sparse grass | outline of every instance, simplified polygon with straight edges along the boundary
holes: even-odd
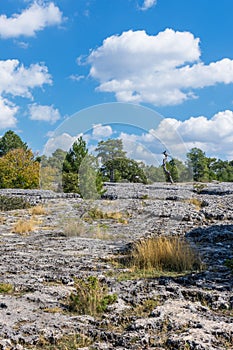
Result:
[[[0,195],[0,211],[7,211],[21,209],[26,209],[31,207],[30,203],[24,200],[23,198],[14,196]]]
[[[97,225],[91,225],[87,226],[81,219],[71,218],[67,218],[61,222],[65,236],[70,237],[84,237],[96,239],[107,240],[111,240],[115,237],[107,232],[108,227],[109,226],[104,223],[100,223]]]
[[[64,231],[65,236],[70,237],[76,237],[83,236],[88,233],[88,229],[80,219],[70,218],[66,218],[61,224],[63,228],[63,233]]]
[[[49,313],[54,313],[52,314],[57,313],[64,313],[64,311],[59,307],[53,307],[51,308],[47,308],[43,309],[44,312]]]
[[[31,218],[29,219],[19,219],[15,224],[12,230],[13,233],[17,233],[21,235],[27,234],[35,229],[35,221]]]
[[[136,305],[138,306],[134,307],[132,314],[135,316],[141,317],[145,317],[149,316],[152,311],[161,303],[159,299],[145,299],[142,304]]]
[[[182,272],[196,270],[201,269],[202,265],[200,259],[197,254],[188,243],[185,239],[182,239],[178,237],[156,237],[142,240],[135,243],[131,253],[130,260],[130,264],[134,269],[145,270],[167,271]]]
[[[45,208],[41,205],[37,205],[37,206],[31,208],[30,211],[31,215],[45,215],[47,213]]]
[[[121,282],[121,281],[136,280],[145,279],[158,278],[162,276],[171,277],[176,277],[183,276],[185,272],[180,272],[180,273],[172,271],[161,271],[163,270],[158,271],[154,269],[144,270],[146,269],[139,269],[134,266],[134,267],[129,268],[127,271],[125,270],[114,273],[109,272],[110,277],[111,276],[115,276],[118,281]]]
[[[68,334],[57,340],[55,344],[52,344],[41,335],[39,340],[36,345],[31,346],[27,344],[27,349],[34,350],[42,350],[40,349],[47,350],[76,350],[79,348],[81,348],[89,346],[93,343],[93,340],[83,334]]]
[[[6,283],[0,283],[0,293],[3,294],[8,294],[12,293],[14,289],[13,285]]]
[[[225,262],[225,264],[232,272],[233,274],[233,259],[227,259]]]
[[[0,225],[2,225],[6,222],[6,218],[5,218],[2,216],[0,216]]]
[[[97,277],[90,276],[86,280],[82,279],[75,279],[75,289],[77,290],[68,297],[68,311],[73,312],[80,314],[86,314],[95,316],[96,315],[105,312],[108,306],[113,303],[117,300],[117,296],[114,294],[108,294],[108,290],[107,285],[100,282]]]
[[[97,220],[113,220],[119,223],[125,224],[129,223],[128,222],[127,218],[129,217],[128,213],[116,212],[105,212],[98,208],[98,207],[94,207],[90,209],[87,214],[84,218],[85,221],[90,222]]]
[[[207,188],[207,184],[203,183],[194,183],[193,186],[194,193],[195,192],[199,194],[201,194],[203,190]]]
[[[145,200],[146,200],[150,199],[148,194],[145,194],[141,196],[140,199]]]
[[[202,202],[203,204],[202,200],[200,200],[196,198],[191,198],[185,201],[195,206],[196,210],[197,210],[199,211],[202,207],[203,205]]]

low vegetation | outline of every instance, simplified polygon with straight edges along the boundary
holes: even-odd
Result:
[[[30,210],[30,214],[33,215],[45,215],[47,212],[45,208],[41,205],[39,205],[32,207]]]
[[[183,272],[202,269],[202,265],[201,261],[199,257],[186,240],[178,237],[156,237],[145,239],[139,241],[134,244],[129,260],[129,264],[133,269],[138,270],[150,271],[150,270],[167,272],[168,271],[180,273]]]
[[[13,285],[6,283],[0,283],[0,294],[8,294],[12,293],[14,289]]]
[[[29,202],[24,200],[22,197],[10,196],[4,195],[0,195],[0,211],[6,211],[22,209],[26,209],[31,207],[30,203]]]
[[[231,269],[231,270],[233,274],[233,259],[227,259],[225,263],[226,266],[230,269]]]
[[[116,212],[105,212],[100,209],[97,207],[92,207],[85,216],[84,219],[85,221],[89,222],[97,220],[113,220],[119,223],[126,224],[128,223],[129,214],[128,213]]]
[[[91,345],[93,341],[88,337],[83,334],[68,334],[57,340],[55,344],[51,344],[51,342],[42,336],[40,338],[36,345],[31,346],[27,345],[27,349],[34,350],[42,350],[40,349],[47,350],[77,350],[78,348],[82,348]]]
[[[12,232],[17,233],[23,235],[28,233],[34,230],[35,228],[35,221],[31,218],[29,219],[19,219],[15,224],[12,230]]]
[[[105,312],[108,306],[113,303],[117,300],[116,294],[109,294],[108,289],[106,284],[101,283],[97,277],[90,276],[86,279],[75,279],[75,287],[76,291],[72,293],[68,298],[68,302],[67,304],[69,312],[74,312],[80,314],[86,314],[94,316],[101,313]]]

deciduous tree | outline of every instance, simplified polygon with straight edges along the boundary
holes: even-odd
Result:
[[[35,161],[33,153],[30,149],[24,150],[26,149],[12,149],[5,155],[0,158],[0,188],[17,188],[30,189],[39,187],[39,162]]]

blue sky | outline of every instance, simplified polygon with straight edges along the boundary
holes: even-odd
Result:
[[[233,2],[229,0],[216,1],[204,0],[59,0],[50,1],[38,0],[5,0],[0,2],[0,136],[10,129],[15,131],[36,152],[52,152],[57,147],[69,147],[78,135],[84,134],[91,150],[97,141],[111,137],[121,137],[129,156],[150,163],[166,146],[175,157],[182,158],[184,150],[199,146],[209,156],[225,159],[233,159],[233,30],[232,22]],[[129,102],[133,112],[136,103],[140,111],[142,118],[136,129],[132,127],[134,120],[127,108]],[[116,102],[126,109],[124,118],[117,116],[114,110],[118,108]],[[100,110],[91,107],[103,104],[107,107]],[[160,141],[160,147],[155,148],[155,139]],[[154,120],[148,109],[154,111]],[[108,113],[110,104],[113,112]],[[70,130],[70,122],[72,126],[72,134]]]

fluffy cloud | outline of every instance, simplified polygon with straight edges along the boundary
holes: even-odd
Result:
[[[19,108],[6,99],[0,96],[0,129],[15,127],[17,121],[15,117],[16,112],[17,114],[18,109]]]
[[[4,93],[9,94],[16,96],[27,97],[31,98],[31,89],[37,87],[41,87],[45,84],[51,84],[52,80],[47,67],[42,64],[33,64],[26,68],[16,59],[10,60],[0,60],[0,94]]]
[[[15,60],[1,60],[0,63],[0,128],[14,127],[17,121],[16,118],[16,114],[19,108],[15,104],[10,101],[10,96],[18,96],[28,98],[32,98],[32,89],[36,87],[41,87],[45,84],[52,84],[52,80],[47,68],[47,67],[42,64],[33,64],[27,68],[22,65],[18,60],[14,59]]]
[[[93,126],[92,137],[93,139],[100,140],[103,138],[110,137],[112,135],[113,131],[111,126],[110,125],[94,124]]]
[[[44,148],[43,152],[46,156],[50,156],[56,149],[61,149],[67,151],[71,148],[72,144],[76,141],[77,137],[74,137],[67,133],[62,133],[62,134],[57,136],[49,135],[51,136],[47,142]]]
[[[157,1],[158,0],[144,0],[143,5],[139,8],[142,10],[147,10],[152,7],[156,5]]]
[[[227,110],[215,114],[210,120],[203,116],[196,117],[192,117],[182,122],[172,118],[167,118],[162,121],[156,130],[150,130],[151,133],[157,138],[163,141],[164,144],[170,149],[174,156],[183,159],[185,158],[185,154],[183,154],[184,149],[190,150],[193,146],[200,148],[207,153],[208,156],[215,156],[224,159],[232,160],[233,126],[233,111]]]
[[[5,15],[0,15],[0,37],[5,38],[15,38],[21,36],[34,36],[36,32],[42,30],[46,27],[60,24],[62,21],[62,14],[58,7],[52,2],[47,4],[40,1],[40,2],[35,1],[32,5],[19,14],[14,14],[9,18]]]
[[[53,124],[58,120],[61,118],[59,111],[52,106],[44,106],[36,104],[33,104],[29,106],[30,115],[30,119],[32,120],[45,121],[50,123]]]
[[[233,82],[233,61],[227,58],[205,65],[200,59],[201,54],[199,45],[200,39],[194,37],[192,33],[188,32],[180,32],[169,29],[154,35],[149,35],[144,31],[134,31],[130,30],[119,35],[114,35],[105,39],[102,45],[91,52],[87,59],[87,63],[91,65],[90,75],[100,83],[97,90],[104,92],[110,92],[115,93],[117,100],[123,102],[144,102],[156,105],[173,105],[181,103],[188,99],[197,97],[194,92],[195,89],[202,88],[220,83],[228,84]]]
[[[205,116],[191,117],[184,121],[180,121],[174,118],[166,118],[161,121],[157,128],[143,131],[139,134],[129,133],[125,130],[121,132],[114,130],[114,126],[98,124],[94,125],[92,133],[81,135],[81,134],[74,137],[66,133],[60,135],[55,137],[52,135],[46,146],[45,153],[50,154],[58,148],[68,150],[74,142],[79,136],[83,136],[87,144],[89,150],[94,152],[96,146],[96,142],[101,140],[104,137],[109,137],[113,136],[122,139],[124,147],[128,157],[144,162],[148,164],[161,165],[162,159],[162,152],[166,149],[173,157],[185,161],[187,152],[192,148],[197,147],[205,151],[207,156],[231,160],[233,159],[233,152],[232,148],[233,140],[233,111],[228,110],[217,113],[208,120]]]

